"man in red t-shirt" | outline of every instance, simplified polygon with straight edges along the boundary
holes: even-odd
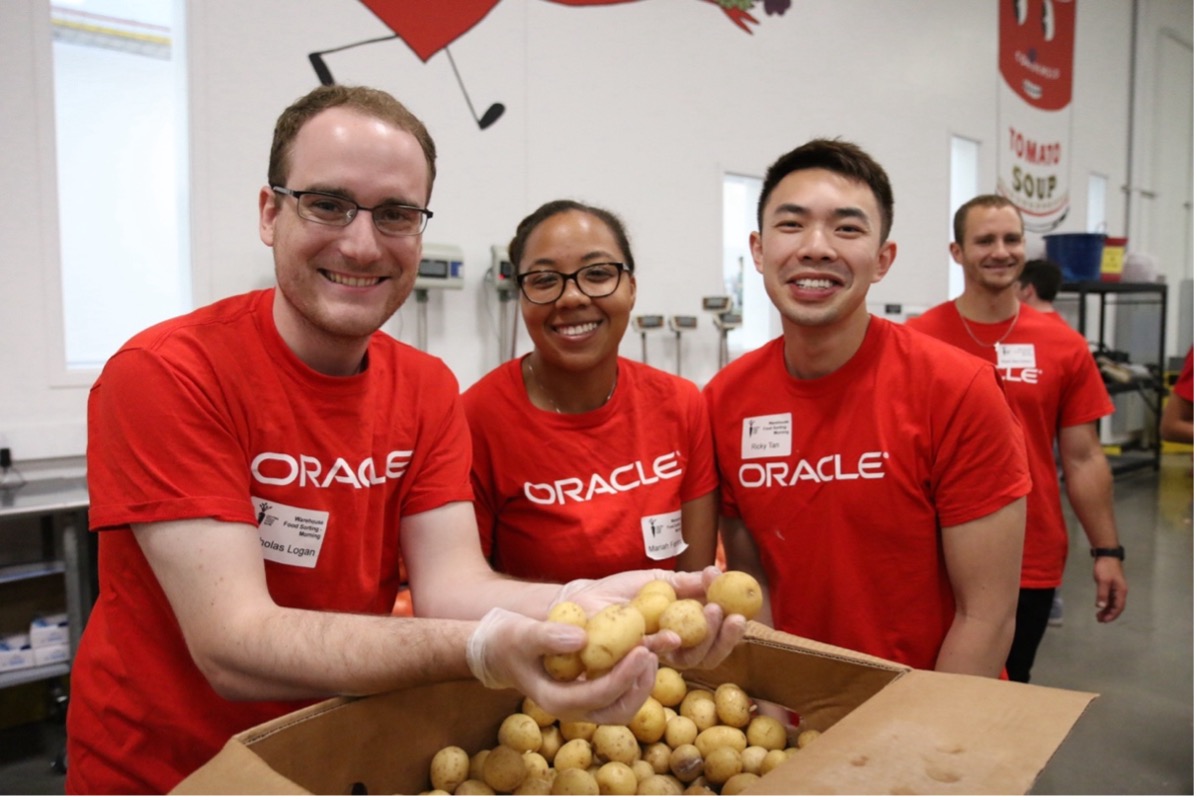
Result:
[[[1193,348],[1190,347],[1185,357],[1180,374],[1165,405],[1160,425],[1160,437],[1166,441],[1187,444],[1193,444]]]
[[[630,598],[651,578],[667,578],[683,596],[701,597],[718,570],[691,573],[645,570],[566,585],[516,581],[493,572],[481,552],[469,484],[470,444],[456,381],[443,363],[378,331],[414,288],[435,168],[435,148],[423,124],[389,94],[364,87],[325,86],[296,101],[277,121],[266,186],[259,191],[260,237],[273,250],[277,287],[221,301],[142,331],[109,360],[88,398],[90,525],[99,532],[99,594],[73,666],[68,722],[68,792],[92,794],[163,794],[218,752],[230,735],[319,699],[336,695],[362,695],[435,681],[476,677],[485,685],[514,687],[560,717],[628,722],[652,691],[660,654],[682,667],[717,663],[743,634],[745,620],[707,604],[708,640],[683,651],[676,633],[647,637],[605,676],[568,684],[552,680],[543,669],[543,655],[576,651],[586,644],[582,629],[542,621],[557,600],[573,599],[590,612]],[[403,566],[411,578],[416,619],[391,615]]]
[[[964,294],[908,321],[908,325],[995,364],[1005,384],[1006,393],[1025,433],[1034,486],[1028,502],[1019,607],[1014,640],[1006,665],[1010,679],[1027,683],[1036,651],[1046,629],[1056,588],[1062,580],[1069,545],[1061,504],[1055,453],[1057,447],[1069,502],[1089,540],[1093,552],[1098,622],[1116,620],[1125,606],[1127,589],[1113,510],[1113,478],[1094,423],[1114,408],[1084,337],[1020,301],[1018,279],[1026,260],[1022,216],[1007,198],[985,194],[967,202],[956,213],[950,252],[964,270]]]
[[[766,620],[785,631],[922,668],[998,677],[1013,634],[1026,495],[1031,490],[1025,450],[993,369],[982,361],[867,312],[867,289],[887,274],[897,250],[888,238],[893,216],[893,194],[883,169],[853,143],[816,139],[782,156],[768,170],[758,206],[758,230],[749,239],[754,263],[782,320],[782,336],[726,366],[706,386],[721,481],[721,525],[729,566],[757,574],[767,591]]]

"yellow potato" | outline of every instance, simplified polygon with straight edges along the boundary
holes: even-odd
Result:
[[[519,786],[527,776],[528,770],[521,753],[510,747],[500,744],[491,750],[484,762],[482,770],[484,782],[496,792],[509,793]]]
[[[748,743],[752,745],[758,745],[768,750],[779,750],[785,748],[787,741],[787,735],[785,727],[779,720],[768,716],[760,715],[753,718],[748,724],[746,732]]]
[[[525,697],[522,702],[521,707],[521,711],[534,719],[541,728],[551,725],[558,720],[556,717],[550,714],[542,708],[530,697]]]
[[[631,605],[638,610],[645,619],[646,627],[646,633],[651,634],[659,631],[659,619],[664,610],[674,601],[665,592],[649,592],[639,594],[631,600]]]
[[[668,597],[672,601],[677,599],[676,591],[672,585],[668,581],[661,579],[654,579],[645,584],[638,592],[638,595],[653,594],[662,594]]]
[[[640,746],[632,732],[627,726],[619,725],[599,725],[594,732],[591,742],[594,753],[601,761],[616,761],[624,763],[630,766],[640,755]]]
[[[798,735],[796,744],[799,749],[807,746],[817,738],[820,734],[820,732],[812,729],[803,731]]]
[[[684,744],[674,749],[671,753],[669,763],[671,773],[684,783],[689,783],[702,775],[704,770],[703,757],[698,748],[692,744]]]
[[[584,769],[574,768],[569,768],[558,772],[552,784],[550,793],[554,795],[599,795],[599,788],[596,779]]]
[[[740,753],[733,748],[724,746],[711,751],[704,759],[704,776],[713,784],[722,785],[733,776],[742,773],[742,764]]]
[[[769,749],[759,745],[749,745],[741,754],[742,763],[744,772],[753,774],[760,775],[761,771],[761,765]]]
[[[751,792],[750,786],[759,779],[759,775],[748,772],[741,772],[730,777],[723,785],[721,795],[736,795]]]
[[[708,626],[703,610],[703,605],[696,599],[682,599],[670,603],[661,614],[658,621],[660,630],[668,630],[677,633],[681,639],[683,647],[693,647],[703,642],[708,633]]]
[[[770,750],[762,761],[760,768],[760,775],[764,776],[775,767],[789,758],[790,754],[785,750]]]
[[[658,774],[642,780],[637,787],[636,795],[680,795],[683,791],[683,785],[672,775]]]
[[[587,621],[587,614],[581,606],[571,601],[564,601],[554,605],[550,610],[547,617],[547,621],[573,625],[585,628]]]
[[[670,772],[669,760],[671,753],[669,746],[662,742],[657,742],[642,748],[642,758],[651,765],[655,773],[659,774],[666,774]]]
[[[595,776],[599,791],[602,795],[634,795],[639,782],[631,766],[618,761],[611,761],[599,767]]]
[[[633,763],[632,768],[638,783],[646,778],[656,774],[652,765],[641,757]]]
[[[577,679],[586,669],[581,657],[581,651],[572,653],[544,655],[543,662],[546,672],[556,680],[567,682]],[[584,610],[577,604],[570,601],[565,601],[555,605],[551,608],[547,618],[548,621],[585,628],[587,624],[587,618]]]
[[[531,774],[513,793],[514,795],[529,796],[546,796],[551,794],[552,786],[552,777],[532,776]]]
[[[469,777],[469,756],[463,748],[456,746],[444,747],[434,755],[430,767],[430,777],[433,788],[451,793],[463,782]]]
[[[496,792],[481,779],[470,778],[459,785],[456,789],[453,794],[458,796],[475,795],[494,795]]]
[[[640,643],[645,634],[645,620],[639,611],[629,605],[616,604],[606,607],[594,615],[586,624],[587,642],[581,653],[582,661],[588,671],[601,671],[611,669],[631,650]]]
[[[470,758],[470,765],[468,778],[472,780],[482,781],[482,767],[489,753],[489,749],[484,749],[473,754]]]
[[[667,708],[676,707],[684,698],[689,690],[685,681],[677,670],[667,666],[660,666],[657,671],[651,696]]]
[[[686,695],[679,707],[679,714],[693,720],[700,732],[718,723],[718,719],[713,692],[705,689],[692,689]]]
[[[628,726],[638,742],[649,744],[660,740],[666,731],[666,717],[664,709],[660,702],[650,696],[646,700]]]
[[[751,699],[740,687],[733,683],[725,683],[718,686],[715,692],[716,711],[719,718],[724,724],[738,728],[742,728],[749,723],[753,706]]]
[[[738,613],[748,619],[753,619],[760,610],[763,603],[763,593],[759,582],[750,574],[734,570],[725,572],[716,578],[707,589],[707,600],[720,606],[725,615]]]
[[[545,757],[537,752],[525,752],[522,757],[527,768],[527,775],[525,782],[531,778],[539,777],[551,780],[552,774],[552,768]]]
[[[685,744],[693,744],[698,734],[698,728],[694,720],[686,716],[678,715],[667,721],[665,733],[665,742],[674,749]]]
[[[520,753],[538,751],[542,744],[541,726],[529,715],[522,713],[514,713],[504,719],[498,732],[498,741]]]
[[[590,741],[597,726],[595,723],[581,720],[573,721],[561,721],[558,726],[562,737],[565,741],[576,739],[581,739]]]
[[[726,725],[714,725],[701,731],[696,738],[695,744],[705,759],[715,750],[724,747],[729,747],[738,753],[743,751],[747,746],[747,741],[744,732],[738,728]]]
[[[552,762],[557,752],[563,743],[564,740],[560,730],[556,725],[550,725],[541,728],[542,744],[538,751],[548,762]]]
[[[593,762],[593,751],[590,741],[583,739],[573,739],[564,743],[553,758],[553,766],[559,773],[564,770],[573,769],[586,770]]]

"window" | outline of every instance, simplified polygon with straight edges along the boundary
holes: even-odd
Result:
[[[953,222],[955,211],[979,193],[980,143],[971,139],[954,135],[951,137],[950,154],[950,191],[948,217],[948,241],[955,241]],[[962,269],[948,254],[948,298],[954,298],[963,293],[964,286]]]
[[[1106,208],[1107,178],[1101,174],[1090,173],[1088,182],[1087,203],[1087,213],[1086,232],[1105,233],[1108,229],[1105,208]]]
[[[780,334],[780,322],[753,262],[749,245],[750,234],[757,230],[757,205],[763,181],[757,178],[726,173],[723,184],[723,261],[724,293],[732,297],[733,311],[742,314],[742,326],[728,332],[728,351],[730,359],[760,346]]]
[[[191,308],[190,273],[187,255],[185,109],[180,41],[182,0],[57,0],[51,6],[53,43],[62,311],[61,327],[65,370],[94,371],[134,332]]]

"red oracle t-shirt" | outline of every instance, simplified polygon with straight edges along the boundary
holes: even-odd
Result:
[[[1173,393],[1191,403],[1193,402],[1193,349],[1189,348],[1184,360],[1181,371],[1173,388]]]
[[[1091,423],[1113,412],[1114,408],[1085,338],[1049,316],[1023,305],[1012,329],[1010,320],[989,324],[969,322],[967,330],[952,300],[908,321],[907,325],[995,364],[1004,383],[1006,394],[1025,431],[1034,487],[1028,499],[1021,585],[1025,588],[1053,588],[1061,584],[1068,551],[1068,534],[1063,514],[1054,448],[1059,429]],[[977,339],[988,344],[1001,339],[1001,355],[997,347],[981,345]]]
[[[724,516],[740,518],[754,537],[768,581],[775,625],[779,630],[932,670],[956,609],[944,559],[940,530],[989,516],[1030,491],[1025,446],[991,366],[940,343],[873,316],[862,346],[844,366],[826,377],[798,381],[787,372],[781,337],[739,358],[720,371],[704,390],[712,418]]]
[[[400,580],[400,517],[471,499],[468,433],[454,376],[441,362],[378,332],[371,340],[364,372],[341,378],[319,375],[300,362],[278,335],[271,316],[273,289],[225,300],[140,333],[109,360],[89,397],[88,473],[91,529],[99,531],[100,595],[87,624],[73,669],[68,724],[68,792],[90,794],[165,793],[216,753],[233,734],[307,704],[288,702],[228,702],[217,695],[193,662],[165,596],[133,536],[129,524],[208,517],[257,527],[270,596],[283,607],[389,615]]]
[[[482,546],[500,571],[523,578],[561,582],[579,578],[596,578],[631,569],[673,568],[682,542],[681,505],[718,488],[705,404],[694,383],[643,364],[620,357],[615,391],[606,404],[584,414],[561,414],[539,410],[528,400],[521,373],[522,359],[514,359],[491,371],[463,394],[473,442],[472,478]]]

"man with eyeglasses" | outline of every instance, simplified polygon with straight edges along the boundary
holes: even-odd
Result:
[[[490,687],[513,686],[562,718],[628,722],[652,690],[659,654],[682,667],[719,662],[744,632],[743,617],[729,616],[698,647],[682,650],[676,634],[649,636],[605,677],[568,684],[552,681],[542,667],[542,655],[580,650],[586,635],[576,627],[541,622],[554,602],[571,598],[590,611],[630,598],[650,578],[667,578],[683,596],[700,597],[714,574],[644,571],[566,585],[519,582],[492,572],[480,550],[469,482],[470,446],[455,379],[441,362],[378,331],[414,288],[435,171],[435,147],[424,125],[390,94],[359,87],[318,87],[283,112],[276,125],[266,185],[259,194],[261,240],[273,250],[277,287],[223,300],[138,334],[110,359],[90,394],[88,464],[91,528],[99,532],[100,593],[75,660],[68,720],[68,792],[95,794],[165,793],[219,750],[232,734],[328,696],[365,694],[473,675]],[[417,618],[391,616],[402,566],[407,566]]]

